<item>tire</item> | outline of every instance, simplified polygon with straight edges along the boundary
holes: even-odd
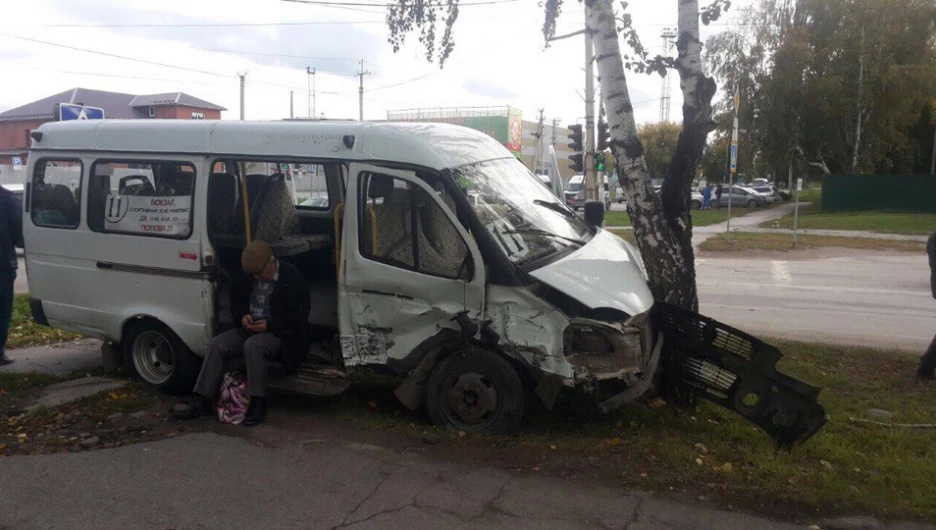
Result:
[[[474,434],[505,434],[517,430],[525,413],[525,391],[520,376],[509,362],[500,356],[489,351],[476,349],[467,349],[448,355],[437,364],[430,375],[426,388],[426,404],[429,415],[433,422],[454,431],[463,431]]]
[[[756,208],[758,205],[757,201],[756,201],[752,199],[747,202],[747,207],[750,208]]]
[[[700,202],[696,200],[692,200],[690,203],[690,209],[694,210],[698,210],[702,208],[700,207],[702,206]]]
[[[158,387],[165,392],[176,394],[192,391],[198,372],[199,360],[177,336],[166,326],[158,321],[141,320],[128,326],[122,341],[125,365],[127,370],[133,377]]]

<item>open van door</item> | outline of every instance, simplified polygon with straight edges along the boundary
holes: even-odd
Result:
[[[350,166],[339,267],[339,314],[342,352],[347,365],[386,364],[394,371],[404,373],[414,368],[420,357],[420,346],[461,331],[459,323],[482,320],[485,294],[485,273],[481,255],[473,240],[454,215],[454,203],[444,189],[435,190],[412,172],[392,170],[353,162]]]

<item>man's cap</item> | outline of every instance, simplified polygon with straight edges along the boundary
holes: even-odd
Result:
[[[241,259],[242,269],[249,274],[259,274],[264,268],[272,259],[272,251],[270,245],[266,242],[262,240],[254,240],[247,245],[243,251]]]

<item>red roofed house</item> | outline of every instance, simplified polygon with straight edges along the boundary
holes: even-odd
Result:
[[[44,123],[54,121],[54,109],[56,104],[65,103],[103,108],[105,119],[200,119],[219,120],[225,108],[181,92],[144,95],[137,95],[79,88],[75,88],[4,112],[0,113],[0,164],[10,164],[13,157],[20,157],[25,160],[29,144],[29,132]]]

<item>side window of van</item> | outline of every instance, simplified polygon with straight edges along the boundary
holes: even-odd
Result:
[[[184,239],[188,238],[192,231],[192,213],[195,172],[194,166],[186,162],[160,161],[109,160],[94,162],[89,175],[88,224],[93,232],[114,233]]]
[[[366,258],[426,274],[455,279],[470,279],[472,270],[468,248],[460,234],[441,208],[426,191],[408,181],[378,174],[363,174],[361,178],[361,191],[360,252]]]
[[[81,162],[76,160],[61,160],[43,159],[36,163],[32,179],[30,205],[31,218],[35,226],[74,229],[79,225],[82,172],[83,167]]]

